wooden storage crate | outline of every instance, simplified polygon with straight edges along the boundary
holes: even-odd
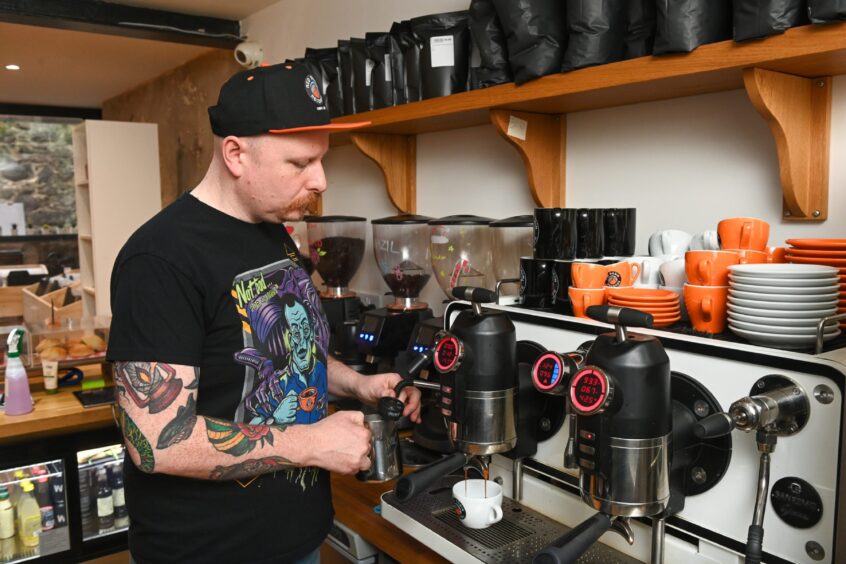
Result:
[[[66,293],[71,291],[71,288],[79,288],[79,282],[40,296],[35,295],[36,285],[24,287],[22,291],[23,299],[23,315],[24,321],[27,325],[61,323],[64,319],[80,319],[83,314],[82,300],[78,300],[66,306],[62,306],[65,300]]]

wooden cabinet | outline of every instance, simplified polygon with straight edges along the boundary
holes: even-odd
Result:
[[[83,316],[101,315],[110,316],[110,283],[111,271],[118,252],[132,233],[161,209],[161,196],[157,125],[151,124],[88,120],[75,127],[73,133],[74,168],[81,279],[83,300]]]

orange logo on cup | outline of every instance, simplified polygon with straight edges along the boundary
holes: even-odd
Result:
[[[598,305],[605,305],[606,301],[606,292],[604,288],[581,288],[571,287],[568,291],[572,304],[574,316],[578,317],[587,318],[585,311],[588,307]]]
[[[571,273],[573,285],[578,288],[587,288],[600,289],[605,286],[608,275],[608,271],[606,266],[593,263],[573,263],[571,267]]]
[[[619,262],[614,264],[606,266],[607,275],[605,285],[611,287],[625,287],[632,286],[637,279],[640,273],[640,264],[633,262]]]
[[[684,301],[692,326],[699,331],[715,334],[725,332],[727,317],[727,308],[728,286],[703,286],[684,284]]]
[[[744,249],[764,251],[767,245],[770,227],[768,223],[762,220],[754,218],[731,218],[720,221],[718,225],[718,234],[722,249],[729,250]]]
[[[693,285],[710,286],[728,286],[728,267],[739,263],[740,259],[738,252],[730,251],[706,251],[689,251],[685,253],[685,270],[688,282]]]

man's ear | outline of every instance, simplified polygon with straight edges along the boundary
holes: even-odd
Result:
[[[244,173],[246,155],[248,148],[248,143],[246,139],[235,136],[227,136],[221,142],[221,157],[226,167],[234,178],[240,178]]]

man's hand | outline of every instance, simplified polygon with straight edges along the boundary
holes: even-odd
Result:
[[[359,411],[338,411],[311,425],[297,426],[308,433],[308,459],[303,462],[307,465],[320,467],[330,471],[345,474],[351,474],[369,469],[371,465],[369,454],[371,446],[371,433],[364,423],[364,414]]]
[[[363,376],[359,379],[355,395],[364,403],[375,406],[381,397],[397,397],[393,389],[402,379],[398,373],[383,373],[373,375]],[[408,385],[400,393],[399,398],[405,405],[403,415],[408,416],[412,421],[417,423],[421,422],[420,409],[421,392],[416,388]]]

